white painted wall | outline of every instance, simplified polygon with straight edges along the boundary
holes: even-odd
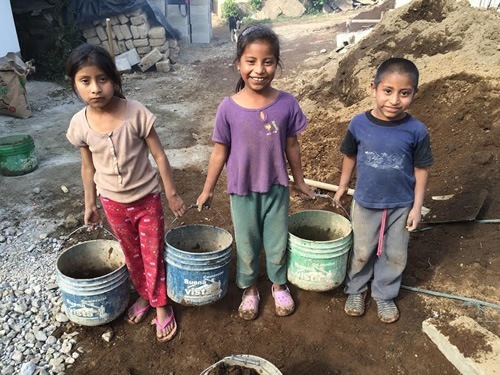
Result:
[[[20,53],[20,48],[16,31],[14,21],[13,15],[10,3],[10,0],[0,0],[0,58],[5,56],[9,52]]]

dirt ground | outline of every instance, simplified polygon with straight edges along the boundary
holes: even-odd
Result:
[[[411,234],[408,265],[403,276],[404,285],[498,304],[500,225],[475,222],[465,210],[475,204],[481,188],[488,192],[484,204],[473,213],[479,219],[500,219],[499,161],[500,109],[500,36],[494,31],[500,20],[499,13],[474,9],[452,1],[415,1],[411,7],[391,11],[363,41],[336,54],[336,33],[345,31],[345,22],[362,10],[276,22],[272,26],[281,38],[284,69],[275,86],[296,94],[311,123],[300,139],[306,178],[336,185],[340,176],[341,158],[338,148],[351,116],[372,107],[368,85],[378,63],[392,55],[412,58],[421,70],[420,90],[410,112],[428,126],[435,158],[424,204],[431,210],[418,232]],[[340,288],[327,292],[310,292],[291,286],[298,310],[288,318],[275,317],[270,282],[262,270],[258,283],[261,295],[260,318],[249,323],[236,317],[242,292],[235,285],[233,260],[227,296],[213,304],[194,308],[173,303],[179,327],[177,337],[165,345],[155,342],[154,329],[145,322],[133,327],[121,319],[99,327],[84,327],[68,323],[57,333],[78,331],[77,344],[85,352],[66,374],[160,374],[195,375],[227,355],[250,354],[268,359],[286,375],[319,374],[459,374],[421,330],[423,320],[433,317],[444,323],[458,316],[469,316],[498,336],[499,310],[402,289],[396,301],[402,314],[398,322],[387,326],[378,320],[374,302],[369,299],[366,315],[360,318],[350,318],[342,311],[346,297]],[[238,77],[232,63],[235,50],[225,26],[216,27],[211,45],[186,46],[181,52],[181,58],[170,73],[134,73],[124,77],[125,95],[145,103],[158,117],[157,128],[173,167],[178,191],[188,205],[195,202],[204,182],[214,116],[219,101],[232,93]],[[33,237],[49,230],[54,237],[68,234],[75,228],[65,228],[63,220],[72,214],[82,222],[83,200],[78,151],[67,142],[64,135],[71,115],[82,106],[66,89],[51,83],[29,82],[34,116],[27,120],[10,119],[0,123],[3,134],[31,133],[37,145],[39,169],[21,177],[0,177],[1,217],[18,217],[18,221],[39,219],[33,227]],[[232,231],[224,174],[219,182],[211,211],[189,210],[183,218],[174,222],[172,213],[166,212],[167,227],[204,222]],[[304,202],[292,191],[291,212],[307,209],[333,210],[328,199]],[[460,346],[472,357],[485,348],[473,336]],[[71,238],[73,242],[107,235],[81,233]],[[455,194],[444,207],[431,197]],[[107,344],[100,335],[112,328],[115,337]],[[61,184],[69,189],[68,195],[61,192]],[[437,224],[442,212],[447,219]],[[42,189],[39,194],[32,193],[35,187]]]

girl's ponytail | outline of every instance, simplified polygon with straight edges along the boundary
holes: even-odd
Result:
[[[236,93],[240,91],[245,87],[245,83],[241,76],[240,77],[237,83],[235,91]]]

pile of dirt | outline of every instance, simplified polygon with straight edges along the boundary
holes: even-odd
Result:
[[[488,216],[500,215],[499,192],[495,193],[499,180],[498,148],[500,144],[500,34],[496,31],[500,22],[499,12],[470,7],[468,3],[454,0],[416,0],[408,5],[388,12],[372,31],[343,55],[334,52],[329,56],[321,55],[317,58],[308,60],[302,67],[312,66],[312,70],[301,70],[300,79],[288,82],[286,88],[297,94],[311,124],[301,139],[306,178],[337,184],[341,166],[341,155],[338,149],[350,120],[356,114],[372,108],[373,103],[369,85],[379,64],[389,57],[405,57],[414,61],[420,71],[420,89],[409,112],[426,124],[430,133],[435,162],[431,170],[429,190],[433,195],[473,191],[481,187],[488,189],[490,194],[487,203]]]

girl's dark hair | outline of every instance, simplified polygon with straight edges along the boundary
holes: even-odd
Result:
[[[82,67],[95,65],[101,69],[111,80],[114,84],[114,96],[122,98],[125,98],[122,91],[122,84],[121,77],[115,65],[114,60],[106,49],[100,46],[84,43],[74,49],[69,56],[66,67],[66,75],[71,78],[71,83],[73,91],[77,94],[75,83],[75,77],[77,73]]]
[[[275,32],[268,27],[263,25],[251,25],[242,31],[238,38],[236,56],[234,60],[235,64],[239,62],[247,46],[256,41],[264,41],[269,43],[278,66],[282,69],[282,63],[280,57],[280,46],[279,39]],[[241,76],[236,86],[236,92],[241,90],[246,86]]]
[[[390,58],[384,61],[378,68],[374,80],[374,85],[376,88],[382,79],[383,75],[390,73],[408,74],[412,80],[414,89],[418,89],[419,73],[418,69],[414,63],[404,58]]]

